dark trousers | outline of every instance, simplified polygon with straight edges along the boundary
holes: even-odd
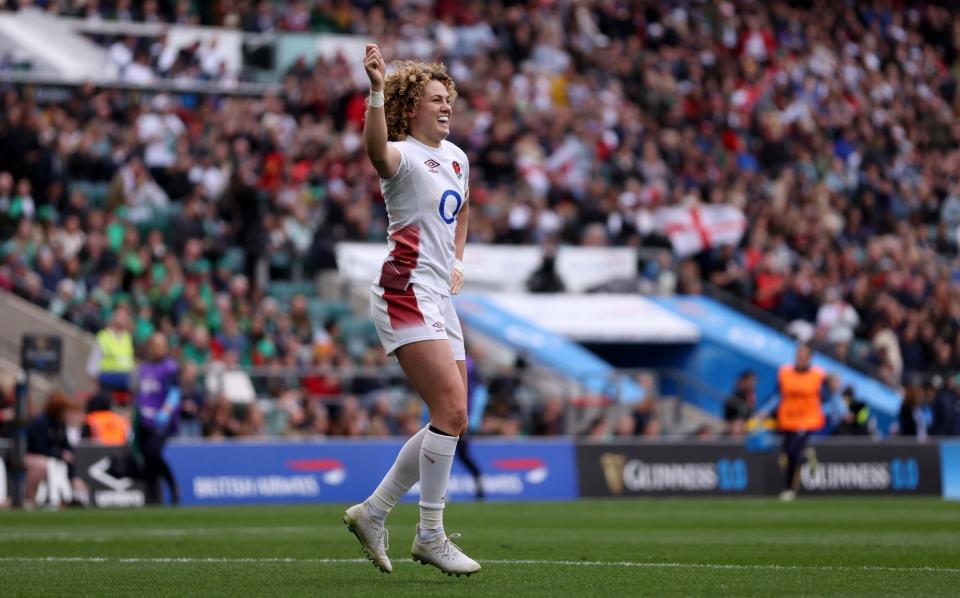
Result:
[[[475,483],[475,495],[478,500],[484,498],[484,493],[481,476],[481,471],[471,455],[469,440],[465,434],[461,434],[458,440],[456,455],[468,470],[473,478]]]
[[[166,482],[169,489],[173,505],[179,503],[179,490],[171,469],[162,454],[167,438],[166,434],[144,426],[138,426],[136,434],[137,447],[143,458],[143,478],[147,486],[146,503],[152,505],[163,504],[162,482]]]
[[[797,490],[798,482],[798,470],[801,465],[804,458],[804,454],[809,438],[809,432],[804,431],[802,432],[785,432],[783,436],[782,453],[786,458],[786,464],[784,468],[784,490]]]

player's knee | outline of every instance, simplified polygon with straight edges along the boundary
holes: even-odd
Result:
[[[458,436],[464,432],[467,426],[468,421],[466,409],[458,409],[454,412],[451,423],[454,425],[455,432]]]
[[[435,426],[439,428],[446,433],[452,435],[459,435],[465,430],[467,423],[467,416],[466,409],[457,405],[456,407],[449,407],[444,409],[433,418]]]

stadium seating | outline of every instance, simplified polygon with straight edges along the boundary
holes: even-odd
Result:
[[[456,105],[451,137],[472,157],[471,243],[554,243],[599,246],[668,245],[671,240],[654,223],[661,207],[733,205],[750,223],[737,247],[710,246],[696,255],[636,274],[641,280],[668,269],[661,291],[716,294],[743,311],[757,310],[894,387],[919,381],[954,394],[960,361],[956,307],[960,302],[956,257],[960,207],[955,43],[948,34],[958,17],[936,3],[909,10],[906,19],[879,5],[826,5],[813,12],[791,4],[699,3],[667,10],[657,3],[636,2],[628,20],[607,2],[585,7],[574,19],[564,3],[538,5],[529,15],[495,2],[460,9],[446,3],[389,6],[390,27],[365,19],[359,4],[333,16],[319,3],[304,22],[299,3],[275,2],[257,14],[213,14],[202,2],[156,15],[159,20],[240,28],[245,31],[330,30],[376,38],[388,58],[443,59],[457,79],[462,98]],[[172,111],[185,133],[173,133],[170,160],[139,166],[138,118],[158,114],[152,94],[75,85],[64,95],[46,97],[27,86],[16,86],[1,99],[0,173],[10,173],[8,189],[0,180],[0,228],[6,240],[0,283],[46,307],[61,289],[67,320],[95,331],[119,299],[133,302],[173,336],[193,307],[177,291],[196,283],[209,313],[218,296],[227,297],[246,328],[268,295],[285,307],[298,292],[313,297],[313,276],[333,268],[330,248],[335,242],[383,240],[385,221],[377,180],[367,165],[358,138],[365,89],[362,72],[344,56],[297,62],[277,81],[285,93],[264,97],[174,94]],[[377,342],[367,321],[341,304],[310,299],[311,326],[339,321],[339,338],[324,364],[368,361]],[[288,358],[287,341],[260,335],[251,354],[264,363]],[[141,252],[123,241],[133,228],[145,239],[157,229],[165,241]],[[451,16],[428,31],[417,26],[419,16],[432,10]],[[165,277],[172,281],[167,296],[137,292]],[[65,2],[64,14],[89,18],[86,3]],[[243,273],[247,290],[231,296],[231,278]],[[81,234],[64,232],[70,214],[81,217]],[[58,283],[68,277],[81,276],[72,292]],[[201,239],[200,256],[188,255],[193,238]],[[101,14],[124,23],[144,16]],[[130,221],[130,211],[143,208],[150,217]],[[110,249],[99,254],[101,232]],[[49,249],[54,264],[39,265]]]

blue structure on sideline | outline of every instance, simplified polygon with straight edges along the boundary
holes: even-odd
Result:
[[[943,494],[945,499],[960,500],[960,441],[952,440],[944,440],[940,446],[941,452],[941,462]]]
[[[758,375],[757,397],[761,403],[774,392],[776,385],[776,373],[779,366],[793,361],[797,344],[792,338],[773,330],[714,300],[703,296],[679,296],[675,297],[651,297],[657,304],[697,325],[701,332],[701,339],[698,344],[673,350],[664,354],[661,362],[657,366],[679,368],[711,387],[727,392],[732,391],[738,374],[747,369],[753,369]],[[841,387],[852,386],[857,398],[865,402],[876,416],[879,429],[885,432],[889,423],[897,418],[902,400],[895,391],[872,378],[823,355],[815,354],[813,361],[829,373],[840,377]],[[712,397],[699,397],[692,393],[683,398],[717,415],[722,415],[722,406]]]
[[[644,390],[630,379],[616,374],[615,368],[575,342],[561,335],[550,332],[537,325],[515,315],[480,295],[464,294],[455,299],[459,316],[473,329],[511,347],[542,366],[552,369],[581,383],[592,392],[616,396],[622,401],[628,403],[638,402],[644,398]]]

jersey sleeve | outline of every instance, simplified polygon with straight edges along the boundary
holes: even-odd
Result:
[[[176,360],[172,358],[168,358],[165,369],[166,369],[166,374],[169,378],[174,386],[179,385],[179,368],[178,364]]]
[[[399,152],[400,156],[400,163],[396,172],[390,179],[381,179],[383,180],[388,181],[392,184],[402,180],[411,172],[411,160],[406,151],[406,144],[397,142],[388,142],[388,144]]]
[[[465,200],[469,198],[470,184],[470,174],[471,168],[470,163],[465,153],[461,150],[462,157],[462,161],[464,173],[464,187],[465,195],[464,193]]]

